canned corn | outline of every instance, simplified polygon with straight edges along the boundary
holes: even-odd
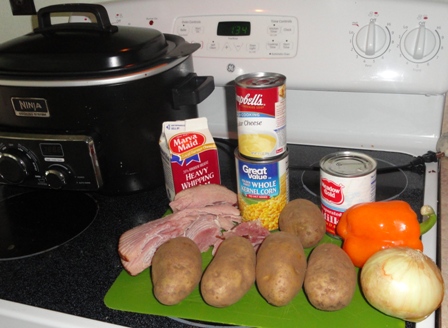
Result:
[[[238,203],[241,214],[244,221],[260,220],[263,226],[270,230],[278,229],[278,218],[282,210],[289,200],[289,157],[287,151],[282,155],[275,159],[263,161],[256,161],[246,158],[240,154],[238,148],[235,151]]]

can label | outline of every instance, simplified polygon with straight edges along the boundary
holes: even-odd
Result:
[[[255,159],[268,159],[276,157],[282,154],[286,151],[286,89],[285,82],[286,78],[282,75],[274,73],[254,73],[240,76],[235,81],[238,134],[238,140],[239,152],[244,156]]]
[[[259,220],[266,229],[273,230],[278,229],[278,218],[282,210],[289,200],[289,158],[287,152],[278,159],[269,161],[255,161],[242,157],[237,148],[235,152],[236,164],[238,204],[243,221]]]
[[[182,190],[202,184],[221,184],[218,151],[215,142],[208,128],[207,119],[202,117],[183,121],[163,122],[161,137],[159,143],[162,157],[166,189],[169,200],[173,200],[175,195]]]
[[[320,181],[321,209],[326,221],[326,232],[331,236],[337,236],[336,227],[345,210],[354,205],[361,203],[375,201],[376,193],[376,161],[368,156],[364,154],[352,152],[339,152],[325,157],[321,160]]]

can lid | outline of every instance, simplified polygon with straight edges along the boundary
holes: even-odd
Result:
[[[251,73],[239,76],[235,80],[236,84],[243,87],[248,88],[261,88],[281,86],[285,83],[286,77],[282,74],[266,72],[258,72],[256,73]]]
[[[352,177],[363,176],[368,174],[376,170],[377,163],[374,159],[369,156],[362,153],[347,151],[343,151],[345,152],[341,152],[330,154],[322,158],[320,162],[320,166],[323,171],[330,174],[341,177]]]

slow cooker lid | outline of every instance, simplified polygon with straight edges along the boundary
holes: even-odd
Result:
[[[16,73],[42,73],[51,74],[80,73],[84,74],[119,70],[151,65],[161,60],[176,47],[176,40],[168,41],[162,33],[154,29],[111,25],[105,8],[101,5],[85,4],[68,4],[51,6],[43,8],[38,12],[39,27],[33,32],[0,45],[0,70],[1,74]],[[69,23],[52,25],[50,15],[56,12],[73,12],[94,13],[97,23]]]

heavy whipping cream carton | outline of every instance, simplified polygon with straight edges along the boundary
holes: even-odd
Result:
[[[218,151],[215,142],[208,128],[208,122],[206,117],[178,121],[164,122],[162,126],[162,131],[159,142],[164,169],[165,183],[168,197],[171,201],[177,193],[188,188],[203,184],[221,184]]]

